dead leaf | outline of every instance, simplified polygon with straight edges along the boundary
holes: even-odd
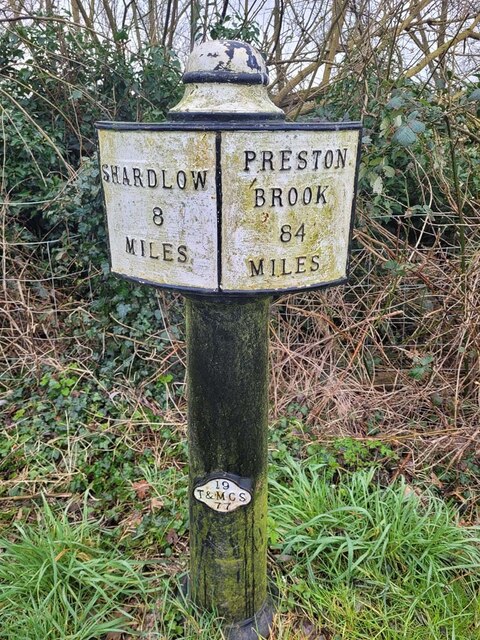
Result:
[[[150,507],[152,511],[156,509],[159,509],[163,508],[164,504],[164,502],[159,498],[151,498]]]
[[[133,481],[132,486],[139,500],[142,500],[146,498],[150,492],[151,488],[150,484],[145,480],[140,481],[134,482]]]
[[[174,546],[178,541],[179,537],[177,533],[174,529],[170,529],[167,534],[166,539],[168,543],[169,544]]]
[[[128,535],[135,532],[142,522],[143,518],[141,511],[135,511],[123,520],[121,524],[123,529],[122,534],[120,540],[121,540]]]
[[[431,480],[432,484],[439,488],[443,488],[443,484],[436,474],[433,472],[431,472]]]

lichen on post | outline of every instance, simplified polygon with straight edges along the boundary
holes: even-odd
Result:
[[[267,590],[267,459],[268,409],[268,317],[270,297],[266,296],[220,297],[188,296],[186,303],[189,454],[190,484],[190,562],[189,589],[193,601],[203,609],[214,610],[225,619],[229,638],[233,640],[248,640],[268,636],[273,616],[273,609]],[[171,113],[176,121],[187,118],[223,122],[241,117],[249,119],[262,118],[276,120],[284,114],[270,102],[265,87],[268,78],[262,57],[249,45],[229,41],[204,44],[193,51],[183,79],[190,85],[183,100]],[[222,215],[223,187],[218,176],[217,198],[220,222]],[[219,172],[222,164],[221,139],[217,137]],[[224,242],[219,228],[219,245]]]

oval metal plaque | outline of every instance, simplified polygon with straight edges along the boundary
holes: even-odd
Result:
[[[252,496],[250,492],[244,488],[240,487],[236,482],[230,479],[219,477],[208,481],[195,487],[193,492],[195,499],[205,504],[213,510],[224,513],[234,511],[240,507],[248,505],[251,502]]]

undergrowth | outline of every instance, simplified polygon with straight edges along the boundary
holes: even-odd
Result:
[[[478,532],[468,526],[479,522],[480,471],[478,441],[480,418],[479,207],[479,78],[448,73],[442,85],[407,79],[391,59],[383,75],[381,48],[374,63],[364,62],[360,76],[347,69],[319,93],[314,115],[327,119],[364,118],[364,133],[350,282],[345,288],[277,299],[271,307],[271,518],[272,567],[280,593],[274,638],[459,640],[479,638]],[[154,638],[215,638],[221,636],[215,616],[192,615],[173,576],[184,570],[187,551],[184,322],[181,297],[118,281],[109,274],[107,243],[93,129],[94,119],[160,121],[179,97],[180,64],[169,49],[149,43],[132,52],[123,31],[114,42],[52,16],[52,20],[5,23],[0,33],[0,145],[2,149],[0,236],[2,275],[0,290],[0,503],[0,635],[7,640],[104,638],[115,640],[126,630]]]
[[[403,479],[383,487],[374,477],[378,468],[347,472],[307,459],[301,463],[287,456],[280,470],[271,465],[269,536],[276,608],[273,637],[280,639],[323,637],[329,640],[362,640],[373,637],[385,640],[473,640],[480,637],[480,529],[460,526],[457,511],[428,491],[410,487]],[[87,493],[80,507],[72,502],[63,510],[40,499],[27,522],[18,522],[0,541],[0,623],[4,640],[56,638],[66,640],[143,637],[168,639],[223,638],[219,619],[195,611],[182,594],[179,581],[187,566],[178,546],[171,561],[157,555],[160,546],[150,541],[136,558],[125,541],[126,533],[108,526],[96,513],[92,496]],[[145,469],[144,481],[136,489],[146,498],[164,503],[187,487],[185,473],[174,481],[151,469]],[[145,535],[140,526],[131,537]]]

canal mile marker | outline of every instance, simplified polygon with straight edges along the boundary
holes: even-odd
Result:
[[[230,640],[251,640],[268,635],[274,612],[267,588],[267,429],[268,407],[268,316],[271,297],[283,292],[307,290],[341,284],[347,281],[361,129],[360,123],[286,122],[282,111],[271,102],[266,89],[268,77],[263,57],[249,45],[238,41],[212,41],[197,46],[189,58],[183,79],[186,86],[184,98],[169,113],[167,122],[158,124],[97,122],[101,176],[105,197],[112,273],[136,282],[180,291],[186,296],[189,460],[190,557],[189,594],[200,608],[216,611],[224,620]]]

